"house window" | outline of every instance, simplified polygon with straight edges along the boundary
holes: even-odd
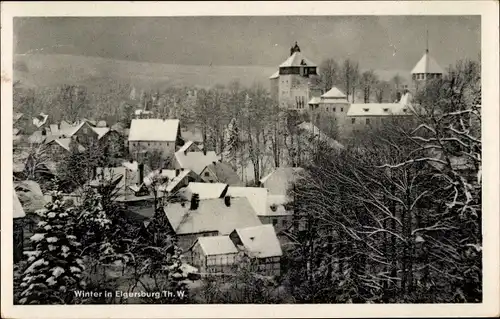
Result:
[[[366,125],[369,125],[370,123],[370,119],[367,118],[366,121]]]
[[[355,118],[352,118],[351,121],[352,124],[355,124]]]
[[[210,173],[209,172],[205,172],[204,176],[206,177],[210,176]]]
[[[332,109],[332,112],[336,112],[336,108],[334,106]]]
[[[341,112],[343,112],[344,108],[341,108]]]
[[[275,226],[278,224],[278,220],[276,219],[272,219],[272,223],[274,227]]]
[[[326,109],[327,113],[329,110],[328,106]]]

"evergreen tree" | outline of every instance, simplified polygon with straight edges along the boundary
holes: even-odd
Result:
[[[224,133],[224,146],[223,159],[227,162],[231,164],[235,169],[237,165],[237,157],[240,144],[239,134],[239,130],[237,124],[236,118],[233,118],[228,125]]]
[[[51,202],[47,204],[46,210],[38,213],[40,220],[34,234],[30,239],[36,250],[26,253],[29,257],[27,266],[23,273],[22,278],[20,300],[20,304],[67,304],[75,302],[75,292],[85,286],[85,282],[82,280],[83,262],[78,253],[79,242],[73,234],[74,222],[74,217],[72,209],[63,209],[61,193],[53,192]]]

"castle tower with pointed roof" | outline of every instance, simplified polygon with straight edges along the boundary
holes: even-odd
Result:
[[[317,69],[317,65],[302,54],[301,50],[296,41],[295,45],[290,48],[290,56],[284,62],[280,64],[278,71],[273,74],[270,78],[271,84],[271,93],[273,98],[278,101],[280,108],[294,109],[300,111],[306,111],[308,108],[308,102],[312,96],[311,87],[311,77],[318,75]]]
[[[441,78],[443,74],[443,70],[433,57],[429,54],[428,41],[428,32],[427,35],[427,45],[424,54],[412,70],[411,73],[413,85],[416,90],[420,87],[427,81],[433,79]]]

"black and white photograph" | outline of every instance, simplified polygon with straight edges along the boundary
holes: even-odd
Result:
[[[12,251],[2,255],[12,265],[10,293],[13,306],[48,305],[197,305],[416,304],[492,304],[485,271],[485,239],[498,240],[498,225],[488,227],[496,233],[485,238],[486,220],[498,223],[498,203],[482,182],[498,191],[498,165],[497,144],[485,156],[483,142],[498,143],[498,126],[485,137],[485,113],[498,117],[498,100],[484,100],[485,67],[494,74],[496,65],[484,66],[485,24],[481,14],[360,14],[188,15],[174,16],[149,8],[149,15],[89,14],[85,15],[12,16],[11,76],[2,71],[2,83],[11,86],[10,105],[2,105],[2,135],[13,133],[7,145],[2,142],[2,172],[13,184],[2,184],[2,198],[12,198],[11,213],[2,206],[2,225],[7,214]],[[315,11],[331,2],[315,3]],[[211,3],[214,11],[225,3]],[[12,173],[3,164],[12,161]]]

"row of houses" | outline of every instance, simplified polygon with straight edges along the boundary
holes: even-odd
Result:
[[[105,141],[107,136],[129,134],[124,142],[131,160],[122,160],[121,164],[113,167],[97,167],[89,186],[97,186],[106,181],[114,182],[117,193],[116,201],[123,205],[128,214],[147,227],[149,219],[153,217],[157,199],[175,195],[177,199],[172,202],[168,200],[160,203],[169,225],[190,264],[199,268],[202,273],[220,272],[222,268],[236,264],[236,255],[246,254],[254,258],[267,275],[279,275],[282,251],[290,241],[287,236],[287,231],[294,227],[293,212],[287,192],[288,185],[300,169],[294,168],[279,168],[262,178],[257,187],[245,187],[238,175],[230,165],[221,161],[219,156],[213,151],[204,149],[201,143],[183,138],[179,120],[165,119],[137,118],[132,120],[129,131],[107,127],[105,123],[86,120],[71,124],[64,121],[57,125],[40,124],[40,130],[31,137],[33,142],[49,145],[55,149],[50,152],[54,160],[59,159],[57,149],[69,151],[73,145],[82,146],[94,141]],[[160,167],[149,167],[143,159],[157,150],[163,158],[171,159]],[[20,200],[22,206],[29,205],[30,199],[25,197]],[[23,191],[17,188],[18,195]]]

